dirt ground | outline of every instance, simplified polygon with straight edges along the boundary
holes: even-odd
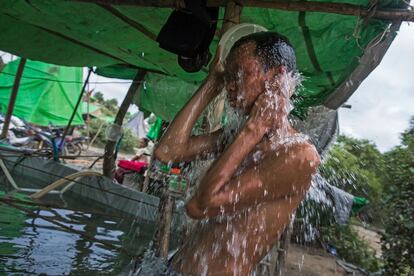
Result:
[[[374,250],[377,258],[381,258],[382,252],[381,250],[380,235],[377,233],[368,229],[364,228],[360,226],[352,226],[357,232],[357,233],[359,237],[367,242],[370,248]]]
[[[299,245],[291,244],[288,252],[286,276],[322,276],[327,275],[331,276],[342,275],[348,275],[336,262],[335,258],[331,256],[322,249],[318,249],[300,246]],[[373,231],[360,226],[352,226],[357,232],[360,238],[364,240],[368,243],[369,247],[375,250],[377,258],[381,258],[381,247],[379,234]]]
[[[318,249],[300,246],[293,244],[291,244],[289,248],[287,259],[286,267],[287,269],[285,275],[288,276],[332,276],[347,275],[345,271],[337,264],[335,258],[331,256],[322,249]]]
[[[71,160],[72,159],[66,159],[66,163],[78,166],[85,169],[89,169],[89,167],[97,158],[97,156],[102,156],[104,152],[104,149],[95,147],[91,147],[87,150],[83,150],[81,154],[83,156],[95,156],[93,157],[83,157]],[[96,171],[101,172],[102,170],[103,159],[101,158],[96,162],[91,170],[95,170]],[[118,160],[123,159],[127,159],[127,160],[131,159],[134,155],[132,152],[132,154],[118,153]]]

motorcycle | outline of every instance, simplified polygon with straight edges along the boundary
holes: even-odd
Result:
[[[84,145],[85,142],[86,144],[89,140],[89,137],[81,136],[79,137],[66,137],[65,141],[67,152],[68,154],[72,155],[77,156],[81,155]]]

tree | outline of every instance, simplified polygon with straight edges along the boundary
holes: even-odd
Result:
[[[364,139],[358,139],[346,136],[339,136],[337,142],[330,151],[327,159],[320,168],[321,175],[331,184],[348,192],[356,196],[364,197],[368,199],[370,203],[364,210],[366,217],[372,221],[379,223],[382,217],[378,215],[382,206],[383,176],[384,161],[382,155],[379,151],[374,143]]]
[[[116,113],[118,109],[118,101],[114,98],[104,101],[103,105],[111,112],[114,113]]]
[[[93,98],[94,96],[94,98],[97,103],[102,103],[100,104],[104,103],[104,100],[103,93],[99,92],[95,92]]]
[[[387,275],[414,275],[414,244],[412,240],[414,236],[414,206],[412,202],[414,197],[414,115],[410,121],[410,125],[408,129],[401,134],[401,139],[402,145],[396,147],[385,154],[386,168],[387,173],[386,178],[386,187],[387,195],[385,199],[384,209],[388,218],[385,222],[385,232],[382,236],[382,245],[385,268]]]
[[[362,210],[366,217],[375,222],[381,222],[380,209],[382,207],[383,179],[383,157],[374,143],[364,139],[358,139],[346,136],[340,136],[337,141],[332,147],[328,155],[319,170],[321,175],[332,185],[342,189],[354,195],[368,198],[370,203]],[[299,216],[302,213],[306,221],[319,230],[321,240],[326,244],[334,245],[340,257],[371,272],[377,271],[379,267],[379,261],[375,258],[375,253],[358,235],[351,225],[339,226],[334,220],[332,206],[324,206],[317,202],[304,202],[299,210]]]

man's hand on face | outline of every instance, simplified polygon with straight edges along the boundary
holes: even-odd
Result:
[[[249,121],[257,130],[263,134],[268,133],[272,129],[277,129],[282,127],[284,117],[286,112],[287,100],[274,91],[266,91],[259,95],[253,106],[249,116]]]

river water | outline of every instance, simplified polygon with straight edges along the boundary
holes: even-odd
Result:
[[[54,208],[20,205],[36,215],[46,217],[89,236],[87,237],[64,229],[40,217],[31,218],[26,213],[0,202],[0,275],[119,275],[127,271],[132,258],[127,255],[139,255],[148,247],[154,232],[154,225],[137,220],[130,216],[111,210],[107,207],[65,196],[64,200],[56,196],[50,196],[41,202],[53,204]],[[108,243],[117,248],[110,248],[99,241]],[[123,254],[118,250],[122,247],[125,252]],[[0,191],[5,186],[0,183]]]

